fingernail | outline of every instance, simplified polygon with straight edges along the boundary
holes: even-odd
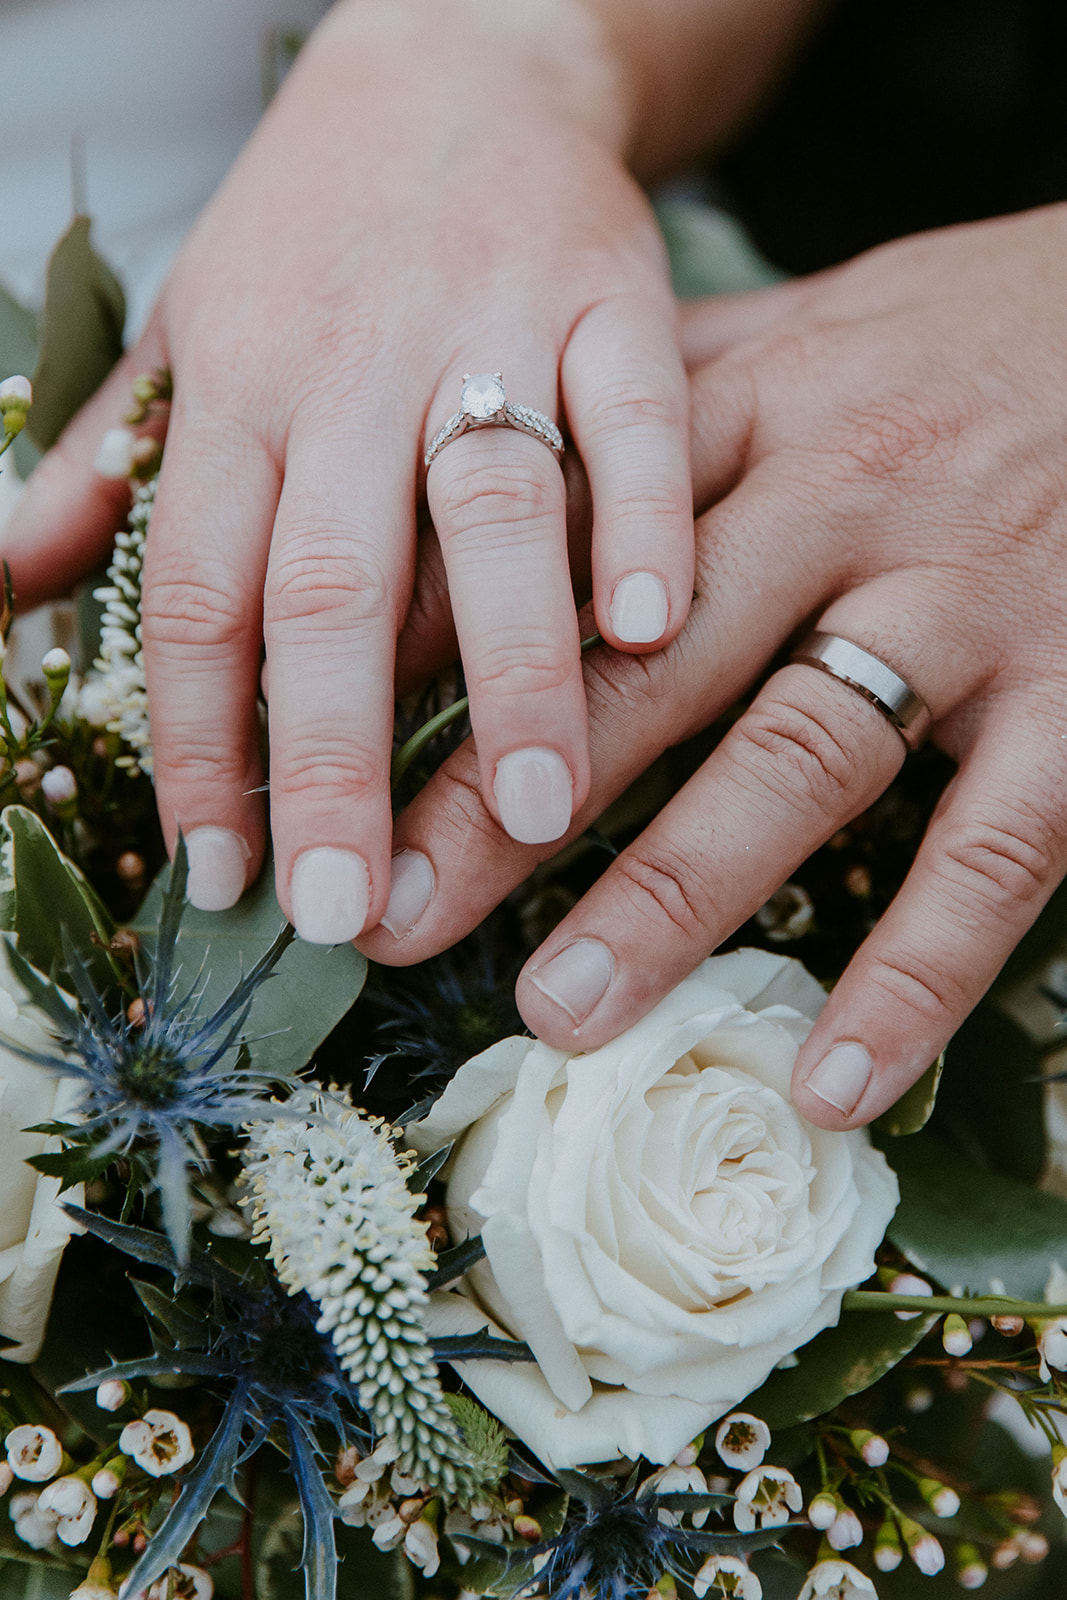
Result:
[[[530,980],[537,989],[562,1009],[576,1025],[581,1025],[605,994],[614,974],[615,964],[611,951],[600,940],[580,939],[567,947],[530,975]]]
[[[515,841],[533,844],[554,841],[566,832],[572,819],[573,785],[569,768],[558,752],[545,747],[531,747],[506,754],[497,764],[494,782],[494,795],[503,827]]]
[[[245,887],[250,851],[245,841],[235,832],[226,828],[207,825],[191,830],[185,841],[188,860],[187,900],[196,909],[211,911],[225,910],[236,904]]]
[[[806,1086],[822,1100],[845,1115],[850,1115],[858,1104],[871,1078],[873,1066],[869,1051],[862,1045],[853,1041],[834,1045],[812,1071],[806,1081]]]
[[[651,643],[661,638],[667,626],[669,607],[667,591],[661,579],[648,572],[635,572],[621,579],[615,587],[610,604],[610,617],[612,629],[618,638],[628,643]]]
[[[351,941],[361,932],[366,922],[370,897],[370,875],[365,861],[355,852],[329,847],[317,847],[305,851],[298,857],[293,869],[290,888],[293,922],[299,936],[307,942],[326,945]]]
[[[389,900],[380,924],[396,939],[402,939],[411,932],[427,908],[435,890],[435,873],[426,854],[405,848],[392,857]]]

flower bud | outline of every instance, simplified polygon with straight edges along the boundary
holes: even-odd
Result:
[[[93,465],[97,474],[107,479],[118,480],[130,477],[134,470],[134,448],[136,444],[136,436],[129,428],[117,427],[108,430],[101,440]]]
[[[960,1509],[960,1499],[955,1490],[940,1481],[925,1477],[919,1479],[917,1486],[922,1497],[935,1515],[944,1518],[954,1517]]]
[[[849,1436],[852,1444],[867,1465],[873,1468],[884,1466],[890,1454],[888,1442],[882,1437],[866,1429],[852,1430]]]
[[[527,1543],[536,1544],[542,1539],[542,1526],[534,1517],[524,1514],[515,1518],[513,1526],[516,1535]]]
[[[92,1563],[85,1579],[70,1595],[70,1600],[117,1600],[118,1592],[114,1586],[110,1564],[105,1555],[98,1555]]]
[[[1029,1564],[1038,1564],[1046,1558],[1049,1552],[1049,1542],[1045,1535],[1033,1529],[1018,1529],[1015,1534],[1021,1557],[1023,1561]]]
[[[900,1522],[900,1530],[911,1559],[924,1575],[934,1575],[943,1569],[945,1562],[944,1552],[940,1542],[914,1519],[903,1517]]]
[[[943,1347],[950,1356],[959,1357],[967,1355],[973,1347],[973,1342],[968,1325],[958,1313],[950,1313],[944,1319],[942,1327],[942,1339]]]
[[[76,814],[78,789],[75,777],[71,769],[65,766],[57,766],[41,774],[41,788],[49,808],[61,819],[68,820]]]
[[[834,1521],[826,1533],[827,1542],[833,1550],[838,1552],[863,1544],[863,1528],[857,1515],[843,1503],[839,1503],[839,1509]]]
[[[888,1572],[895,1570],[902,1563],[903,1553],[900,1537],[895,1520],[892,1516],[887,1516],[879,1528],[875,1537],[873,1555],[874,1562],[879,1571]]]
[[[968,1542],[963,1542],[956,1547],[955,1556],[957,1582],[965,1589],[972,1590],[982,1587],[986,1581],[989,1569],[976,1546]]]
[[[14,774],[16,785],[21,796],[25,799],[32,799],[41,789],[41,769],[33,759],[28,757],[22,757],[14,763]]]
[[[1025,1319],[1020,1316],[1007,1314],[1009,1315],[995,1315],[989,1320],[996,1331],[1006,1337],[1014,1337],[1022,1333],[1025,1327]]]
[[[56,647],[48,651],[42,659],[41,668],[54,706],[61,699],[69,680],[71,669],[71,658],[66,650]]]
[[[838,1515],[838,1504],[836,1496],[824,1488],[815,1496],[808,1505],[808,1517],[813,1527],[821,1531],[829,1530]]]
[[[904,1396],[904,1404],[906,1409],[913,1414],[921,1414],[927,1411],[933,1406],[935,1399],[934,1391],[929,1385],[921,1383],[910,1384]],[[902,1314],[897,1312],[898,1317]]]
[[[913,1296],[932,1296],[933,1292],[931,1285],[914,1274],[905,1272],[894,1275],[887,1286],[890,1293]],[[894,1315],[900,1320],[911,1320],[921,1315],[921,1312],[897,1310]]]
[[[10,440],[21,432],[32,402],[32,385],[28,379],[21,375],[7,378],[0,383],[0,417],[3,421],[4,438]]]
[[[97,1498],[105,1500],[112,1499],[117,1494],[125,1479],[127,1467],[127,1459],[120,1455],[107,1462],[92,1478],[92,1489]]]
[[[99,1408],[112,1413],[121,1409],[131,1397],[132,1391],[129,1384],[123,1380],[109,1379],[102,1382],[96,1390],[96,1403]]]

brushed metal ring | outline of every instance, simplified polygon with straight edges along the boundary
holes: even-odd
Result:
[[[804,639],[790,657],[792,663],[809,665],[829,674],[859,692],[879,710],[901,734],[909,748],[916,750],[926,736],[932,717],[926,702],[896,671],[871,652],[840,636],[815,630]]]

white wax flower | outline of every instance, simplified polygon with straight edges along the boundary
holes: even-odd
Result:
[[[9,1464],[14,1476],[25,1481],[44,1483],[51,1479],[59,1472],[63,1458],[63,1448],[54,1431],[44,1426],[25,1424],[12,1429],[5,1437],[5,1447]]]
[[[215,1590],[213,1579],[205,1569],[188,1563],[180,1563],[152,1584],[144,1600],[170,1600],[172,1592],[178,1600],[212,1600]],[[175,1572],[180,1575],[176,1586],[172,1589],[169,1572]],[[135,1600],[135,1596],[128,1599]]]
[[[860,1545],[863,1540],[863,1528],[857,1515],[849,1508],[842,1506],[826,1533],[827,1543],[837,1552]]]
[[[720,1457],[729,1467],[746,1472],[761,1464],[771,1441],[771,1432],[762,1420],[746,1412],[735,1412],[726,1417],[717,1429],[715,1436],[715,1447]]]
[[[702,1600],[714,1584],[717,1594],[734,1597],[738,1600],[762,1600],[762,1586],[758,1577],[748,1567],[746,1562],[738,1558],[724,1555],[711,1555],[703,1564],[693,1580],[692,1587],[697,1600]]]
[[[798,1513],[803,1505],[802,1489],[787,1469],[764,1464],[747,1474],[738,1486],[733,1507],[734,1526],[741,1532],[752,1532],[757,1526],[764,1527],[784,1526],[789,1520],[791,1513]]]
[[[188,1426],[172,1412],[163,1410],[148,1410],[142,1419],[135,1420],[124,1427],[119,1439],[119,1450],[132,1457],[150,1476],[159,1477],[178,1472],[193,1459],[195,1452]]]
[[[818,1562],[810,1571],[797,1600],[862,1600],[866,1596],[878,1596],[873,1583],[867,1576],[849,1563],[843,1561],[825,1560]]]
[[[97,1498],[84,1480],[75,1476],[67,1476],[56,1479],[47,1485],[41,1493],[37,1509],[43,1513],[54,1513],[58,1518],[56,1533],[61,1542],[71,1547],[83,1544],[91,1532],[97,1509]]]
[[[96,474],[110,480],[119,480],[130,477],[134,467],[134,453],[137,437],[128,427],[116,427],[106,431],[101,439],[93,464]]]
[[[1040,1376],[1043,1382],[1048,1382],[1053,1368],[1060,1371],[1067,1371],[1067,1317],[1048,1320],[1040,1324],[1038,1333],[1039,1367]],[[1045,1299],[1051,1304],[1062,1304],[1067,1302],[1067,1272],[1057,1261],[1052,1267],[1046,1286]]]
[[[54,1543],[58,1519],[57,1514],[43,1511],[39,1508],[40,1494],[36,1491],[26,1491],[12,1496],[9,1502],[8,1509],[17,1537],[33,1549],[46,1549]]]
[[[1067,1450],[1062,1446],[1054,1448],[1053,1455],[1052,1486],[1053,1497],[1062,1514],[1067,1518]]]
[[[15,375],[0,381],[0,402],[7,401],[23,402],[28,405],[32,403],[32,385],[29,379],[22,375]]]
[[[765,952],[745,950],[706,961],[643,1019],[600,1050],[570,1054],[522,1037],[504,1040],[461,1068],[426,1119],[406,1131],[421,1155],[457,1140],[448,1176],[447,1206],[454,1239],[481,1234],[487,1255],[467,1276],[462,1290],[432,1296],[429,1325],[435,1337],[486,1327],[527,1341],[537,1363],[462,1363],[462,1378],[492,1412],[553,1466],[568,1466],[625,1456],[663,1463],[760,1384],[781,1358],[838,1320],[843,1291],[866,1278],[898,1198],[896,1178],[863,1132],[831,1133],[807,1124],[789,1100],[790,1069],[826,996],[800,963]]]

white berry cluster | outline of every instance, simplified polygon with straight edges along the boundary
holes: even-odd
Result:
[[[152,745],[141,638],[141,587],[144,550],[158,479],[156,475],[135,489],[128,530],[117,534],[107,584],[93,592],[104,604],[99,657],[94,665],[99,676],[91,679],[94,701],[100,704],[100,717],[109,729],[119,734],[128,748],[114,763],[135,775],[142,771],[152,775]]]

